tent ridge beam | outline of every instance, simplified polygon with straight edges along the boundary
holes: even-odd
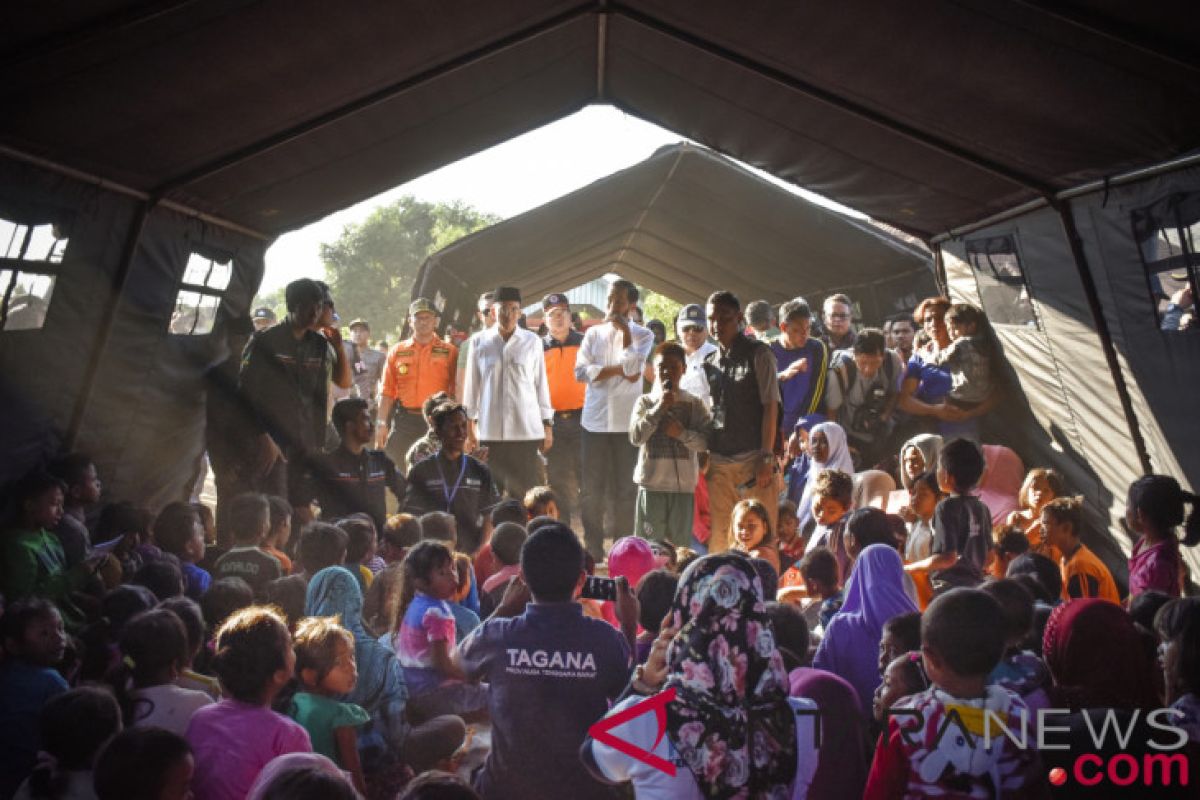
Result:
[[[225,154],[185,172],[167,179],[154,190],[155,194],[165,195],[170,192],[205,179],[236,165],[257,157],[345,118],[379,105],[419,86],[550,32],[595,11],[596,2],[585,2],[481,46],[467,53],[453,57],[429,68],[269,136]]]
[[[723,46],[702,38],[620,2],[614,2],[611,10],[637,24],[660,33],[721,60],[738,66],[784,87],[846,113],[877,128],[886,130],[907,140],[1045,197],[1052,196],[1054,188],[1034,177],[923,130],[824,89]]]

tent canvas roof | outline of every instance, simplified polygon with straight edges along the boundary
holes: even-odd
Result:
[[[418,292],[431,296],[440,288],[446,296],[462,287],[472,308],[475,294],[502,282],[519,287],[528,301],[582,283],[611,271],[683,302],[703,301],[714,286],[732,289],[746,299],[763,298],[777,303],[799,293],[819,299],[824,293],[906,276],[915,284],[924,279],[933,287],[930,255],[869,224],[804,199],[709,150],[686,144],[663,147],[648,159],[558,199],[465,237],[428,258],[418,279]]]
[[[730,3],[723,0],[507,0],[503,3],[280,0],[145,3],[140,0],[85,0],[67,4],[7,4],[1,14],[0,149],[42,159],[272,235],[291,230],[454,160],[597,102],[606,102],[924,238],[1086,181],[1193,152],[1200,144],[1200,19],[1184,0],[1134,4],[1095,0],[1051,4],[1032,0],[925,0],[847,4],[810,2]]]

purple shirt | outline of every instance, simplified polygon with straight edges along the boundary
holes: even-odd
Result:
[[[195,761],[195,775],[192,785],[196,800],[243,800],[263,767],[275,757],[289,753],[312,751],[309,734],[298,723],[263,706],[251,705],[232,699],[227,699],[197,710],[192,717],[186,737],[192,748]]]
[[[1179,549],[1178,539],[1171,535],[1162,541],[1150,545],[1143,536],[1135,544],[1129,562],[1129,596],[1132,597],[1145,591],[1154,590],[1160,591],[1172,597],[1179,597],[1182,593],[1182,561]]]

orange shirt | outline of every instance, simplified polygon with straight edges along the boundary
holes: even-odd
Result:
[[[1120,597],[1114,580],[1109,570],[1091,550],[1081,544],[1074,554],[1069,558],[1065,557],[1060,562],[1063,580],[1062,599],[1067,600],[1075,598],[1100,598],[1120,605]]]
[[[411,338],[400,342],[390,349],[384,370],[381,394],[396,400],[406,409],[419,410],[426,399],[441,390],[453,396],[458,351],[456,347],[434,335],[430,342],[424,345],[418,344]]]
[[[575,376],[575,365],[578,352],[584,335],[572,329],[564,342],[560,342],[547,332],[542,338],[549,393],[552,407],[557,411],[574,411],[581,410],[585,402],[586,384],[577,380]]]

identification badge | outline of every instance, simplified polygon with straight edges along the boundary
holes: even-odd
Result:
[[[398,374],[405,375],[409,373],[409,368],[407,364],[402,364],[398,366]]]

